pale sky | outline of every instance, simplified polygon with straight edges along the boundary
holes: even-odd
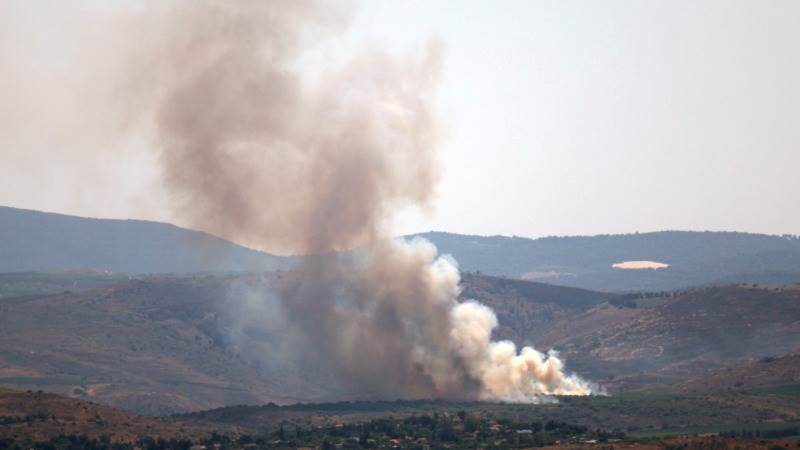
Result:
[[[800,1],[782,1],[434,1],[363,1],[348,32],[325,50],[343,56],[364,43],[405,50],[435,37],[446,45],[444,67],[436,107],[447,137],[440,149],[444,174],[430,214],[404,213],[397,230],[400,234],[433,229],[463,233],[531,236],[618,233],[672,229],[800,233]],[[0,74],[0,204],[87,216],[175,221],[160,190],[154,155],[142,140],[128,139],[123,144],[107,137],[75,138],[80,132],[119,123],[82,120],[81,111],[90,101],[80,89],[87,70],[105,70],[84,65],[86,52],[105,51],[103,35],[115,25],[104,19],[112,7],[89,3],[66,10],[53,10],[44,2],[0,0]],[[39,99],[47,91],[49,103]],[[112,93],[102,99],[113,103]]]

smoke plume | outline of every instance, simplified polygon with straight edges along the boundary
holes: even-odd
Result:
[[[164,182],[177,213],[196,227],[236,241],[287,253],[311,255],[281,287],[279,299],[289,324],[303,336],[304,348],[297,349],[365,393],[382,398],[417,398],[424,397],[533,401],[541,394],[590,394],[590,384],[566,374],[557,355],[490,339],[498,320],[490,309],[473,301],[459,303],[459,274],[454,260],[438,256],[434,247],[425,241],[390,240],[392,215],[405,207],[424,207],[431,199],[440,173],[435,152],[439,138],[431,105],[442,57],[440,46],[434,41],[406,55],[391,55],[368,47],[345,63],[334,65],[318,54],[321,43],[347,28],[348,10],[306,0],[255,2],[186,2],[168,5],[135,42],[124,45],[130,64],[125,102],[149,113],[134,113],[150,117]]]

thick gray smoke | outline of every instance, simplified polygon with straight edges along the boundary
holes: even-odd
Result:
[[[587,382],[564,373],[562,363],[555,354],[546,355],[526,346],[519,353],[510,341],[491,342],[491,332],[498,325],[494,313],[487,307],[472,301],[459,303],[459,274],[454,260],[447,258],[437,258],[435,246],[425,241],[417,240],[412,242],[380,241],[370,246],[365,261],[353,264],[342,263],[341,257],[332,256],[309,263],[284,296],[291,321],[300,325],[329,366],[346,379],[356,382],[363,391],[387,398],[418,398],[425,397],[519,401],[538,401],[541,394],[587,395],[593,391]]]
[[[399,56],[368,49],[340,66],[323,68],[324,57],[309,65],[317,44],[346,28],[347,11],[305,0],[257,2],[185,2],[162,7],[145,31],[120,47],[130,63],[122,102],[139,109],[128,116],[150,119],[165,184],[176,210],[195,226],[233,240],[283,252],[312,255],[280,288],[281,311],[307,347],[292,350],[315,357],[338,377],[371,394],[388,398],[434,397],[533,401],[541,394],[590,394],[589,384],[565,373],[556,354],[545,355],[527,346],[518,352],[513,343],[490,341],[497,319],[489,308],[473,302],[458,303],[459,275],[454,260],[437,257],[435,247],[423,241],[401,242],[390,240],[392,215],[404,207],[426,205],[434,191],[439,172],[435,152],[439,136],[430,106],[442,55],[435,42],[410,55]]]
[[[301,59],[314,43],[314,35],[331,32],[342,26],[341,12],[310,1],[256,2],[184,3],[184,8],[172,10],[157,51],[150,53],[157,58],[146,62],[150,70],[157,69],[157,89],[161,94],[156,109],[156,122],[165,180],[180,211],[201,228],[223,236],[286,252],[319,253],[347,249],[373,241],[385,234],[387,221],[396,208],[427,202],[439,174],[434,160],[435,128],[427,103],[435,86],[440,56],[436,45],[428,45],[421,57],[395,58],[375,51],[362,53],[347,64],[309,77],[299,77]]]

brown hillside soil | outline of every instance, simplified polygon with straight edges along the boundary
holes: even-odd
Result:
[[[106,406],[47,393],[13,391],[0,388],[0,418],[10,419],[15,418],[18,423],[7,423],[0,425],[0,438],[40,441],[49,439],[61,435],[83,435],[98,439],[102,436],[109,436],[113,442],[134,442],[137,437],[145,435],[168,438],[195,438],[208,434],[208,430],[195,425],[188,425],[170,420],[136,416]]]
[[[289,273],[246,276],[148,277],[86,291],[3,299],[0,317],[0,385],[18,389],[44,390],[146,414],[166,414],[207,409],[226,405],[333,401],[356,398],[317,370],[281,364],[281,360],[244,339],[236,340],[241,300],[238,287],[256,287],[257,292],[267,291]],[[563,317],[559,303],[595,304],[609,296],[584,290],[482,277],[467,277],[464,286],[484,299],[498,298],[492,304],[503,309],[504,304],[519,301],[532,308],[549,308],[555,317]],[[538,313],[524,317],[507,330],[519,329],[528,320],[553,321]],[[259,336],[267,340],[281,337]]]
[[[668,383],[680,383],[690,379],[705,376],[720,368],[740,365],[763,357],[779,355],[800,347],[800,291],[725,287],[691,291],[651,307],[633,309],[629,312],[607,312],[600,306],[574,318],[571,322],[543,337],[543,341],[551,343],[562,351],[572,369],[607,385],[612,392],[644,386]]]
[[[748,363],[715,371],[708,376],[685,383],[685,389],[735,388],[740,389],[784,385],[800,385],[800,348],[786,354],[775,357],[767,357]]]
[[[189,277],[153,277],[80,293],[67,293],[37,297],[3,300],[4,312],[0,316],[0,384],[15,389],[44,390],[102,403],[133,412],[160,415],[238,404],[284,403],[325,399],[333,391],[321,385],[325,377],[306,376],[295,368],[269,365],[270,355],[257,350],[242,348],[231,340],[236,324],[232,315],[238,310],[229,306],[231,284],[267,286],[275,281],[276,274],[242,277],[207,276]]]
[[[238,338],[242,285],[262,293],[292,273],[239,276],[150,277],[78,292],[0,299],[0,385],[23,390],[46,390],[139,413],[159,415],[208,409],[227,405],[334,401],[371,398],[363,392],[360,397],[340,386],[327,371],[284,362],[261,343],[281,340],[281,335]],[[638,388],[678,384],[800,348],[800,290],[733,287],[698,289],[670,297],[642,300],[637,308],[613,306],[620,296],[577,289],[473,274],[464,274],[462,299],[474,298],[494,308],[501,323],[494,336],[545,350],[556,348],[566,360],[567,369],[607,387],[612,394]],[[753,386],[791,381],[794,361]],[[266,309],[255,320],[270,320],[270,310]],[[734,387],[741,375],[728,375]]]

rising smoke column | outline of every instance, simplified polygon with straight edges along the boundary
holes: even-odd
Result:
[[[373,395],[388,398],[447,397],[532,401],[540,394],[589,394],[589,384],[565,373],[556,354],[545,355],[527,346],[518,352],[512,342],[491,342],[491,332],[498,322],[492,310],[474,302],[459,303],[459,274],[454,260],[437,257],[435,247],[423,241],[402,242],[390,240],[392,214],[405,207],[427,205],[440,174],[434,152],[438,138],[430,106],[441,61],[439,45],[432,43],[410,56],[393,56],[367,49],[343,66],[301,77],[303,59],[322,36],[329,36],[345,28],[347,13],[313,1],[186,3],[170,7],[154,49],[141,53],[153,79],[155,128],[165,182],[176,209],[194,225],[227,238],[285,252],[312,254],[280,292],[289,319],[305,336],[311,352],[342,379]],[[357,255],[336,252],[362,246]]]

